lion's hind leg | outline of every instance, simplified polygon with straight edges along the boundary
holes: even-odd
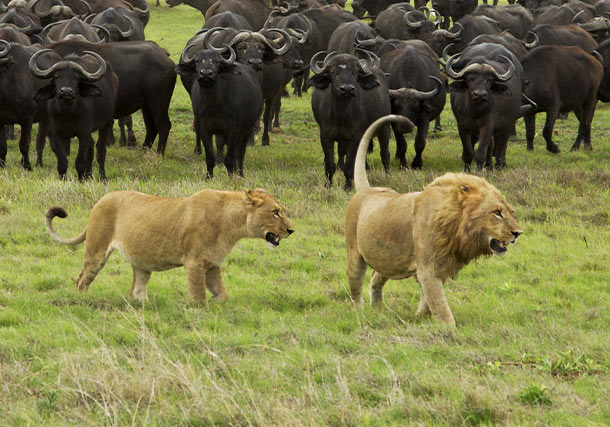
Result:
[[[148,300],[147,285],[152,272],[138,268],[132,265],[133,275],[131,289],[131,294],[134,299],[141,302]]]
[[[347,273],[350,286],[350,294],[352,302],[357,306],[362,306],[362,290],[364,278],[367,266],[363,258],[356,250],[350,253],[348,251],[348,262]]]
[[[385,284],[389,279],[383,276],[376,271],[374,271],[371,278],[370,285],[370,305],[376,305],[383,302],[383,288]]]

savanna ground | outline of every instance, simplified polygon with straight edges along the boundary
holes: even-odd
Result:
[[[0,418],[3,424],[269,425],[491,424],[530,425],[604,425],[610,421],[609,251],[610,247],[610,176],[609,107],[600,104],[593,125],[593,151],[568,152],[577,128],[574,115],[556,125],[556,139],[563,151],[558,156],[547,153],[540,135],[533,153],[525,151],[523,124],[508,148],[508,169],[484,174],[513,204],[525,233],[504,258],[482,259],[468,266],[444,288],[459,327],[449,334],[434,321],[414,318],[420,290],[413,280],[387,283],[384,307],[354,310],[348,296],[344,242],[344,209],[351,195],[342,191],[343,177],[338,175],[330,191],[324,187],[322,154],[308,96],[284,100],[281,134],[273,134],[270,147],[249,147],[246,157],[244,178],[230,178],[220,168],[212,181],[204,181],[204,159],[193,154],[192,112],[187,94],[178,81],[171,108],[173,126],[165,159],[146,151],[111,146],[107,160],[108,182],[77,182],[72,164],[66,182],[58,181],[55,158],[47,147],[44,166],[28,173],[19,167],[17,143],[10,142],[6,169],[0,172]],[[78,293],[73,282],[80,270],[83,248],[63,247],[45,234],[44,213],[52,204],[66,207],[69,220],[55,220],[58,231],[66,236],[81,232],[93,204],[108,191],[130,189],[166,196],[186,196],[204,188],[239,190],[245,188],[266,188],[287,206],[297,232],[272,252],[261,239],[241,241],[226,261],[223,275],[230,298],[227,303],[202,309],[189,300],[183,268],[153,274],[149,286],[150,302],[140,305],[129,297],[131,267],[115,253],[86,293]],[[430,136],[421,171],[400,171],[394,159],[390,175],[383,174],[377,150],[369,157],[371,182],[404,192],[418,190],[445,171],[461,171],[461,147],[449,105],[442,116],[444,131]],[[185,6],[173,9],[153,7],[147,33],[177,59],[188,37],[203,25],[199,12]],[[138,114],[136,123],[140,142],[144,128]]]

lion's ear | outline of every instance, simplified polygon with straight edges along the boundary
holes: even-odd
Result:
[[[255,192],[244,189],[243,193],[243,197],[244,203],[248,206],[252,206],[252,207],[261,205],[263,202],[263,200],[257,197],[256,198]]]

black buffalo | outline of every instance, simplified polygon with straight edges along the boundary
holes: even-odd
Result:
[[[571,150],[579,149],[582,140],[586,148],[591,149],[591,125],[597,102],[597,94],[604,72],[603,66],[596,58],[577,47],[559,46],[540,46],[530,51],[522,60],[525,75],[524,94],[536,103],[537,108],[524,116],[526,127],[527,148],[532,151],[535,132],[535,113],[546,111],[546,120],[543,133],[547,149],[553,153],[557,153],[561,150],[552,140],[554,123],[560,113],[574,112],[580,123],[577,136]]]
[[[543,45],[572,46],[577,46],[587,52],[591,52],[597,47],[597,43],[593,37],[585,30],[577,25],[552,26],[547,24],[534,26],[527,38],[532,40],[527,44],[531,48]]]
[[[235,61],[237,56],[231,47],[226,47],[224,53],[209,49],[202,49],[195,45],[190,45],[184,50],[177,70],[184,80],[193,82],[189,92],[194,112],[196,137],[202,139],[205,152],[208,178],[212,178],[215,161],[212,139],[214,135],[223,139],[223,143],[227,146],[227,152],[224,158],[224,163],[229,174],[237,173],[243,176],[243,164],[247,143],[254,131],[254,127],[260,117],[263,105],[262,92],[253,68]],[[226,53],[230,53],[229,57],[225,58]]]
[[[206,21],[213,16],[223,12],[228,11],[241,15],[247,20],[254,30],[259,30],[263,27],[271,11],[271,9],[264,0],[219,0],[210,6],[205,14]]]
[[[29,61],[29,67],[33,75],[40,79],[49,79],[48,84],[37,91],[35,97],[36,101],[47,101],[47,109],[52,150],[56,153],[58,164],[57,168],[60,178],[64,178],[67,171],[71,137],[78,137],[79,146],[75,164],[79,180],[91,177],[94,144],[91,133],[99,129],[96,155],[99,168],[100,179],[105,179],[105,164],[106,144],[112,131],[113,117],[117,97],[118,79],[104,59],[96,53],[85,51],[83,57],[71,53],[62,59],[52,49],[44,49],[34,54]],[[57,57],[52,66],[42,68],[38,61],[39,56],[47,53]]]
[[[320,140],[324,153],[326,184],[330,188],[335,170],[334,146],[336,140],[339,144],[339,158],[346,154],[344,168],[345,190],[351,189],[353,180],[355,156],[359,141],[368,126],[377,118],[389,114],[391,110],[388,89],[384,74],[372,60],[360,59],[350,54],[328,54],[320,67],[316,59],[325,52],[320,52],[313,57],[310,66],[315,75],[309,81],[314,88],[312,99],[313,114],[320,129]],[[388,147],[389,141],[389,130],[386,126],[378,132],[382,163],[385,170],[389,172],[390,156]]]
[[[431,38],[430,45],[437,55],[441,56],[446,46],[453,43],[454,52],[462,51],[474,38],[482,34],[493,34],[502,32],[496,21],[485,16],[471,16],[469,15],[454,24],[454,26],[449,30],[440,29],[433,32]]]
[[[388,81],[392,113],[401,115],[410,119],[417,127],[414,145],[416,154],[410,167],[418,169],[423,167],[422,154],[425,148],[430,121],[439,116],[443,109],[446,99],[445,85],[441,78],[437,56],[428,50],[419,49],[409,45],[399,53],[392,61],[387,70],[391,74]],[[407,168],[405,155],[407,146],[403,135],[398,127],[393,126],[397,147],[396,155],[402,167]]]
[[[507,166],[505,158],[508,138],[516,120],[522,115],[521,105],[522,70],[518,71],[516,66],[521,67],[516,57],[501,45],[485,43],[470,47],[448,59],[446,69],[448,76],[454,80],[449,87],[451,104],[456,120],[463,148],[462,159],[468,171],[474,158],[478,170],[492,167],[492,156],[495,155],[497,169]],[[474,147],[478,139],[479,145],[475,152]]]
[[[497,21],[499,26],[503,30],[508,30],[516,37],[520,39],[524,38],[533,25],[533,17],[531,13],[521,5],[517,4],[502,6],[494,6],[483,4],[476,7],[472,14],[474,16],[486,16]]]

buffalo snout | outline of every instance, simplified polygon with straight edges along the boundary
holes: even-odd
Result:
[[[341,84],[338,89],[340,94],[342,95],[349,96],[354,96],[356,87],[352,84]]]

